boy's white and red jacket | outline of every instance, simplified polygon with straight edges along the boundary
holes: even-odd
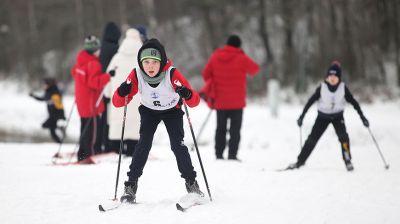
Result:
[[[190,107],[194,107],[198,105],[200,101],[199,94],[194,90],[192,88],[187,80],[178,69],[172,69],[172,63],[169,59],[167,63],[162,70],[163,72],[168,71],[173,71],[170,75],[166,75],[165,78],[170,78],[170,82],[171,86],[170,90],[166,89],[164,91],[170,91],[164,94],[177,94],[175,91],[178,86],[175,83],[177,82],[191,90],[192,94],[191,98],[189,100],[185,100],[185,103]],[[139,91],[139,87],[138,76],[139,74],[135,71],[141,68],[137,67],[130,72],[129,76],[128,74],[127,80],[131,80],[132,84],[132,89],[130,93],[127,97],[128,97],[128,104]],[[112,100],[113,105],[117,107],[121,107],[125,105],[125,97],[119,96],[118,89],[114,92]],[[180,108],[178,101],[175,107]],[[144,97],[146,96],[141,96]]]
[[[104,105],[101,99],[100,103],[96,108],[96,103],[104,87],[110,80],[110,75],[106,73],[102,73],[101,69],[101,65],[98,58],[90,54],[84,50],[83,50],[78,53],[76,60],[76,63],[72,69],[71,73],[75,80],[75,96],[77,108],[79,113],[80,117],[92,117],[96,116],[100,114],[104,111]]]

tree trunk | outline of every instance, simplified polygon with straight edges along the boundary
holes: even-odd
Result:
[[[266,16],[266,12],[267,8],[266,7],[265,0],[259,0],[259,8],[260,12],[259,19],[259,32],[262,42],[263,43],[266,55],[266,62],[267,64],[275,62],[274,61],[274,56],[269,43],[269,33],[268,35],[266,20],[267,20]]]
[[[126,24],[128,23],[127,19],[126,10],[126,4],[125,0],[119,0],[119,7],[120,23],[122,24]]]
[[[84,38],[85,33],[84,32],[84,28],[83,11],[83,5],[82,0],[75,0],[75,4],[76,20],[77,33],[78,41],[81,42]]]

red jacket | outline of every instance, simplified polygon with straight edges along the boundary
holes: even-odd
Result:
[[[216,50],[210,58],[202,72],[203,78],[206,84],[205,88],[203,88],[204,93],[209,97],[213,98],[213,105],[208,104],[211,108],[218,109],[241,109],[245,107],[246,103],[246,75],[255,76],[259,69],[259,65],[244,53],[242,49],[226,45],[225,46]]]
[[[171,82],[175,90],[177,87],[174,83],[176,82],[174,81],[179,81],[182,85],[188,88],[192,91],[192,95],[190,99],[189,100],[185,100],[186,104],[190,107],[194,107],[198,105],[200,101],[200,97],[198,93],[192,89],[189,83],[186,79],[178,69],[177,70],[176,68],[171,77]],[[138,82],[136,74],[135,69],[133,69],[127,78],[127,79],[131,80],[132,84],[132,89],[129,95],[128,96],[128,103],[132,100],[133,96],[137,94],[138,90]],[[118,92],[118,89],[114,92],[112,100],[114,106],[116,107],[120,107],[124,106],[125,102],[125,97],[121,97]],[[167,71],[169,67],[173,66],[172,65],[172,63],[169,59],[167,63],[164,67],[162,71]],[[180,107],[179,103],[178,105],[177,103],[176,107]],[[138,66],[136,69],[140,69]]]
[[[97,57],[88,53],[84,50],[79,52],[76,59],[76,63],[73,67],[71,73],[75,80],[75,98],[78,111],[80,116],[85,118],[90,117],[94,117],[100,114],[104,111],[104,105],[102,100],[100,100],[100,104],[96,108],[96,103],[104,87],[110,80],[110,76],[106,73],[101,73],[101,65]]]

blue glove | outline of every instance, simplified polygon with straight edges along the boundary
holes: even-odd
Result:
[[[363,124],[365,127],[369,127],[369,121],[365,118],[366,117],[362,115],[361,117]]]
[[[304,116],[302,115],[298,118],[297,123],[300,128],[302,125]]]

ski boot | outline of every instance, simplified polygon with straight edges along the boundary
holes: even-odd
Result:
[[[123,203],[129,203],[134,204],[136,201],[137,183],[138,182],[137,179],[132,181],[127,181],[124,183],[125,187],[123,196],[121,196],[120,201]]]
[[[350,160],[346,160],[348,161],[345,161],[345,164],[347,171],[353,171],[354,169],[354,167]]]
[[[204,193],[200,191],[199,185],[198,184],[196,180],[193,180],[187,179],[184,181],[186,181],[185,183],[186,189],[188,193],[194,193],[200,195],[202,198],[204,195]]]

